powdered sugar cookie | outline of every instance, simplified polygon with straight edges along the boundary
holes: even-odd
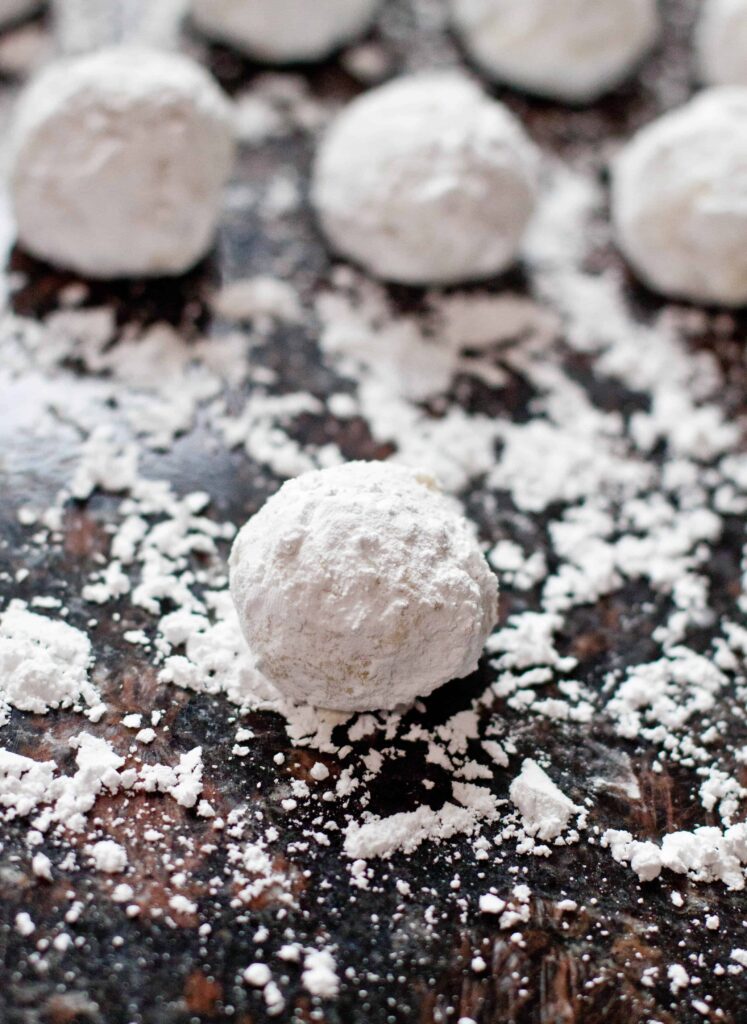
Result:
[[[656,0],[451,0],[452,21],[468,52],[484,72],[493,79],[513,85],[528,92],[571,103],[589,103],[622,81],[654,41],[659,27]]]
[[[335,50],[359,36],[370,26],[380,0],[315,0],[311,6],[307,0],[192,0],[191,13],[196,26],[207,35],[221,42],[227,43],[259,60],[271,63],[309,62],[323,59]]]
[[[639,276],[654,289],[669,296],[735,307],[747,301],[747,88],[725,87],[706,91],[678,110],[668,113],[640,131],[622,151],[613,167],[612,209],[618,243]]]
[[[503,105],[489,98],[467,77],[453,71],[418,75],[397,80],[359,97],[342,112],[325,138],[316,159],[312,196],[322,227],[333,248],[384,279],[411,284],[446,284],[492,276],[506,269],[515,260],[526,224],[534,208],[538,163],[537,153],[518,122]]]
[[[59,63],[44,71],[29,87],[20,101],[12,133],[11,192],[20,243],[37,257],[92,277],[173,275],[186,271],[204,256],[211,245],[219,212],[222,190],[232,164],[233,147],[231,106],[206,72],[186,57],[137,48],[104,48],[91,55]]]
[[[283,694],[299,702],[342,710],[393,708],[425,695],[451,679],[463,677],[473,671],[497,616],[497,585],[468,522],[456,510],[431,477],[390,463],[358,463],[305,474],[285,484],[239,533],[231,555],[231,590],[243,631],[262,671]]]

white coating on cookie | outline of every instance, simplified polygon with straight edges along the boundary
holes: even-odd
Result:
[[[710,85],[747,85],[747,0],[703,0],[695,36],[697,68],[701,80]]]
[[[243,631],[262,671],[283,694],[301,703],[342,710],[382,709],[405,705],[450,680],[463,677],[475,669],[486,638],[494,626],[497,613],[497,583],[484,558],[472,528],[430,476],[387,463],[354,463],[305,474],[285,484],[240,531],[231,554],[231,591]]]
[[[683,107],[660,118],[640,131],[623,149],[613,166],[612,210],[618,243],[642,281],[665,295],[727,306],[740,306],[747,300],[747,88],[724,87],[705,91]]]
[[[488,76],[532,93],[572,103],[590,102],[622,81],[655,40],[659,27],[656,0],[450,0],[452,21],[469,54]]]
[[[381,0],[314,0],[312,8],[306,0],[192,0],[191,15],[197,27],[207,35],[221,42],[229,44],[255,58],[270,63],[310,62],[323,59],[340,47],[358,37],[370,26]]]
[[[332,247],[384,279],[410,284],[446,284],[489,277],[505,270],[516,258],[527,222],[534,208],[538,162],[537,152],[518,122],[503,105],[489,98],[471,79],[457,72],[433,72],[402,78],[363,95],[348,106],[333,124],[317,154],[311,194],[323,229]]]
[[[134,47],[116,47],[52,65],[29,86],[19,102],[12,131],[11,192],[20,243],[36,257],[92,277],[151,276],[180,274],[202,259],[212,243],[224,186],[233,160],[232,108],[206,71],[186,57]]]

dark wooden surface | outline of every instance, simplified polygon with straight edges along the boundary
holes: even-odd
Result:
[[[463,839],[376,864],[370,890],[353,889],[338,847],[318,848],[308,863],[308,877],[294,876],[297,904],[281,922],[272,891],[241,911],[234,909],[223,849],[199,852],[211,835],[208,824],[170,801],[123,795],[101,798],[94,813],[116,838],[121,816],[137,834],[158,826],[190,875],[184,894],[197,899],[212,932],[201,938],[193,920],[176,916],[175,928],[146,912],[133,921],[106,896],[99,876],[82,868],[50,885],[29,875],[24,822],[3,826],[0,859],[1,1024],[181,1024],[231,1020],[247,1024],[268,1019],[262,998],[240,981],[240,971],[256,958],[255,931],[266,924],[265,958],[274,965],[287,928],[307,946],[321,933],[337,946],[337,965],[351,969],[337,1000],[314,1005],[295,965],[287,965],[286,1009],[279,1019],[351,1024],[457,1021],[462,1015],[484,1024],[684,1024],[705,1019],[690,1005],[695,991],[672,996],[664,969],[651,988],[640,984],[644,970],[704,954],[699,993],[708,993],[730,1024],[747,1022],[747,993],[741,977],[712,976],[708,964],[728,962],[731,948],[744,944],[747,898],[718,886],[693,886],[678,876],[640,887],[631,872],[585,841],[545,859],[525,858],[520,879],[532,888],[531,915],[520,947],[475,909],[476,897],[490,885],[507,888],[516,880],[505,865],[474,862]],[[311,762],[308,750],[290,748],[280,719],[267,713],[248,717],[256,737],[246,758],[232,757],[237,710],[226,701],[158,685],[148,659],[120,639],[124,628],[152,628],[148,617],[126,607],[117,625],[102,614],[94,631],[98,683],[111,712],[99,726],[86,727],[124,749],[129,739],[117,715],[139,704],[164,710],[171,731],[148,751],[155,759],[203,746],[207,795],[221,815],[247,802],[271,823],[280,810],[262,795],[289,777],[305,778]],[[29,567],[32,575],[21,585],[0,584],[0,599],[55,593],[70,607],[70,622],[83,625],[92,612],[80,599],[80,586],[107,542],[103,529],[112,499],[102,496],[65,508],[63,545],[31,549],[15,515],[20,504],[50,502],[71,471],[74,447],[64,433],[42,449],[28,432],[29,394],[20,390],[17,405],[1,410],[0,572]],[[521,756],[547,750],[568,795],[579,798],[591,777],[609,778],[616,750],[628,754],[641,790],[640,800],[602,783],[596,792],[595,823],[647,836],[690,825],[699,814],[691,799],[695,778],[687,768],[651,772],[652,750],[616,739],[603,719],[589,726],[522,720],[499,702],[487,713],[503,717],[520,740],[512,770],[497,773],[499,796],[505,796]],[[656,82],[667,76],[673,103],[690,89],[686,42],[695,5],[687,0],[668,0],[666,39],[638,79],[588,110],[574,110],[502,93],[543,147],[602,173],[608,144],[652,117],[661,101]],[[213,283],[274,268],[280,241],[248,210],[227,214],[215,256],[182,282],[93,285],[87,304],[113,303],[121,323],[167,318],[182,328],[186,341],[211,327],[205,296]],[[596,689],[606,672],[648,659],[656,652],[649,635],[663,612],[662,602],[642,588],[631,586],[569,617],[562,645],[581,660],[577,677]],[[204,435],[197,429],[161,455],[150,454],[144,470],[172,481],[178,493],[205,488],[212,497],[211,515],[240,522],[258,508],[279,482],[243,454],[208,450]],[[428,795],[436,808],[450,792],[444,773],[411,746],[372,783],[370,809],[381,814],[411,809],[422,800],[424,776],[436,783]],[[322,396],[337,386],[333,373],[320,364],[311,325],[274,337],[252,355],[279,371],[281,391],[302,388]],[[15,712],[1,742],[17,752],[71,766],[68,737],[82,728],[80,717],[64,713],[36,717]],[[416,41],[408,5],[394,1],[387,9],[382,31],[385,44],[401,68],[426,65],[451,50],[451,40],[422,28]],[[58,307],[61,288],[71,280],[16,253],[12,265],[26,276],[13,301],[18,312],[39,317]],[[159,852],[127,835],[135,901],[147,910],[166,906],[170,883]],[[33,942],[57,929],[72,891],[86,909],[71,931],[83,941],[62,954],[49,950],[44,971],[34,964],[33,945],[12,926],[18,910],[30,911],[38,926]],[[294,218],[293,281],[308,298],[330,270],[307,209]],[[237,177],[266,183],[282,163],[308,169],[310,143],[299,135],[244,154]],[[298,429],[315,440],[334,439],[348,457],[382,457],[363,424],[308,417]],[[444,721],[481,692],[492,675],[485,666],[473,678],[440,690],[414,718],[430,728]],[[734,335],[693,341],[716,350],[727,373],[727,407],[741,411],[745,404],[739,319]],[[478,492],[466,500],[486,539],[498,540],[515,513],[507,500],[491,511]],[[731,594],[740,573],[737,526],[708,571],[722,593]],[[335,60],[305,73],[319,95],[352,95],[357,87]],[[213,50],[207,57],[228,89],[234,91],[257,71],[227,51]],[[521,388],[475,396],[497,415],[520,415]],[[637,399],[606,381],[597,398],[613,409]],[[647,315],[659,308],[659,301],[631,283],[629,300]],[[506,590],[501,614],[526,607],[533,597]],[[293,837],[313,811],[282,818],[282,834]],[[417,306],[420,294],[394,288],[391,295],[404,308]],[[408,880],[414,896],[400,909],[394,878]],[[577,914],[562,914],[556,903],[569,895],[583,906]],[[536,516],[530,526],[535,544],[544,546],[544,517]],[[704,908],[722,919],[718,933],[704,932]],[[478,949],[488,965],[483,975],[470,971],[469,960]],[[670,902],[673,887],[685,896],[682,909]],[[339,806],[330,803],[324,814],[344,820]],[[271,759],[279,750],[288,756],[281,768]],[[457,867],[462,889],[449,887]],[[422,924],[428,907],[436,927]],[[603,251],[598,264],[617,258]],[[509,283],[523,287],[520,272]],[[63,852],[46,849],[54,862]]]

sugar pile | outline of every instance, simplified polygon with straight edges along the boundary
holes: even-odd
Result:
[[[11,603],[0,617],[0,699],[6,706],[1,717],[7,721],[7,705],[35,713],[44,713],[51,708],[70,707],[82,701],[91,706],[95,705],[99,714],[103,712],[96,690],[89,681],[88,670],[92,657],[90,641],[85,634],[67,624],[30,611],[18,603]]]

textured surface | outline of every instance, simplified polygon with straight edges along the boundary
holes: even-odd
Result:
[[[496,622],[497,585],[468,523],[441,494],[433,478],[390,465],[356,463],[303,476],[287,484],[240,532],[231,555],[231,588],[244,631],[262,672],[286,695],[298,701],[340,710],[374,710],[410,704],[452,679],[460,679],[475,670],[485,641]]]
[[[566,0],[562,4],[551,0],[450,0],[454,23],[467,49],[486,74],[499,82],[509,83],[532,93],[573,103],[586,103],[594,100],[619,83],[653,43],[659,29],[656,0]]]
[[[632,140],[615,163],[612,207],[620,245],[644,280],[664,294],[700,301],[739,306],[747,301],[747,257],[742,246],[747,228],[744,183],[747,166],[747,88],[724,87],[707,91],[681,110],[653,123]]]
[[[223,97],[202,68],[177,55],[155,55],[145,48],[126,47],[109,49],[53,66],[33,82],[25,94],[13,127],[11,187],[19,235],[28,250],[60,267],[97,277],[178,275],[194,266],[211,246],[233,153],[231,110]]]
[[[349,106],[332,125],[315,162],[312,198],[321,223],[335,251],[353,259],[378,277],[407,284],[451,284],[494,276],[513,264],[536,199],[538,157],[519,125],[503,107],[492,102],[468,80],[456,75],[421,75],[374,90]]]
[[[191,9],[195,21],[211,38],[230,43],[249,54],[264,60],[281,64],[296,61],[312,61],[324,58],[341,46],[361,35],[371,23],[379,0],[316,0],[313,11],[301,0],[257,0],[249,5],[237,0],[192,0]]]
[[[356,981],[343,980],[340,999],[315,1012],[294,968],[285,1018],[338,1024],[441,1023],[468,1015],[482,1024],[690,1024],[707,1018],[663,979],[642,985],[645,969],[696,955],[707,946],[708,960],[728,961],[731,948],[744,945],[745,896],[676,879],[639,888],[632,874],[590,844],[555,851],[551,860],[527,859],[525,879],[534,891],[523,947],[510,942],[491,916],[464,918],[460,902],[485,891],[482,865],[464,859],[460,893],[450,889],[455,864],[430,845],[376,868],[378,890],[351,890],[335,849],[318,851],[309,877],[293,876],[299,904],[281,924],[271,891],[237,917],[222,855],[180,841],[204,839],[205,825],[186,811],[134,797],[129,817],[140,835],[159,825],[191,873],[186,895],[202,895],[213,932],[201,938],[187,920],[130,919],[102,893],[100,877],[83,867],[52,885],[40,885],[26,869],[25,826],[5,825],[0,873],[0,949],[4,966],[0,1016],[5,1024],[171,1024],[266,1021],[265,1004],[236,977],[254,958],[254,933],[264,923],[271,932],[266,948],[276,951],[288,926],[305,942],[324,929],[337,942],[341,962],[357,966]],[[309,774],[308,751],[293,750],[278,718],[252,714],[255,739],[247,758],[232,758],[236,708],[219,699],[159,686],[146,659],[121,641],[121,628],[103,614],[93,635],[99,668],[97,685],[115,713],[140,702],[163,709],[170,733],[153,753],[166,760],[201,743],[212,798],[222,814],[246,800],[291,831],[295,823],[266,804],[263,793]],[[48,502],[71,473],[78,441],[69,429],[41,449],[27,430],[37,382],[20,385],[0,417],[4,480],[0,502],[0,570],[32,569],[26,585],[0,583],[3,596],[56,593],[70,604],[76,624],[91,616],[77,596],[97,553],[105,549],[110,497],[66,507],[61,549],[30,549],[15,516],[19,505]],[[598,820],[648,836],[690,825],[698,815],[692,801],[692,770],[684,765],[654,772],[650,745],[613,738],[609,723],[582,725],[524,718],[502,705],[495,712],[523,729],[520,756],[547,750],[572,800],[595,778]],[[601,175],[608,146],[688,94],[690,66],[685,46],[694,4],[669,1],[666,45],[642,79],[591,111],[575,112],[509,97],[542,145]],[[212,279],[261,272],[277,255],[277,245],[253,211],[234,207],[226,214],[217,260],[181,282],[94,287],[89,302],[110,304],[120,324],[166,317],[191,338],[210,322],[204,299]],[[630,584],[618,593],[573,612],[561,645],[579,659],[578,676],[597,692],[606,671],[652,658],[651,631],[663,615],[646,584]],[[166,454],[149,456],[147,470],[170,479],[181,493],[202,486],[212,493],[218,516],[241,522],[278,486],[272,475],[242,453],[212,452],[197,428]],[[284,330],[252,356],[278,371],[282,389],[308,388],[321,396],[338,386],[333,374],[317,360],[315,327]],[[723,407],[729,416],[745,411],[744,316],[722,331],[714,318],[687,339],[691,352],[714,351],[724,372]],[[375,786],[371,806],[380,815],[409,809],[423,798],[417,781],[431,779],[434,806],[449,793],[443,773],[411,749]],[[49,956],[46,972],[37,971],[28,941],[12,926],[16,911],[32,909],[39,934],[58,921],[70,894],[87,902],[87,914],[76,930],[82,945]],[[409,7],[394,2],[386,15],[386,39],[397,61],[415,68],[452,51],[441,32],[428,32],[428,0],[416,46]],[[67,756],[66,740],[81,724],[65,715],[37,719],[16,713],[4,734],[9,747],[37,758]],[[478,494],[467,499],[485,539],[494,542],[516,529],[535,547],[545,546],[546,515],[521,515],[506,496],[487,507]],[[60,307],[64,279],[16,254],[13,265],[28,276],[14,301],[20,313],[42,315]],[[525,421],[532,388],[518,376],[498,392],[477,381],[462,389],[463,401],[494,415]],[[631,413],[641,406],[640,395],[592,372],[588,358],[572,352],[566,358],[576,378],[601,408]],[[724,611],[738,591],[742,524],[733,518],[708,569]],[[335,438],[349,457],[385,456],[362,424],[309,417],[302,430],[320,443]],[[242,176],[267,183],[280,163],[308,168],[310,154],[303,140],[292,138],[244,156]],[[131,856],[140,899],[148,908],[164,908],[169,879],[163,862],[143,839]],[[302,288],[311,294],[329,267],[307,209],[292,217],[292,232],[304,271]],[[485,666],[464,685],[447,687],[430,700],[421,722],[432,730],[480,694],[493,674]],[[747,1019],[744,980],[704,972],[703,985],[730,1024]],[[336,64],[314,71],[311,85],[318,94],[350,95],[354,86]],[[658,300],[631,282],[625,301],[645,320],[662,308]],[[227,54],[215,52],[214,65],[229,86],[254,72]],[[403,918],[393,921],[398,899],[384,879],[393,875],[409,881],[415,894]],[[96,812],[116,836],[121,808],[116,799],[103,797]],[[707,936],[692,924],[707,908],[721,918],[720,930]],[[585,909],[571,918],[557,908],[570,885]],[[391,297],[401,311],[418,310],[422,296],[398,290]],[[501,615],[526,607],[527,595],[505,589]],[[597,269],[620,263],[607,246],[591,260]],[[473,949],[481,948],[487,968],[480,976],[468,970]],[[128,741],[114,714],[105,731],[120,743]],[[490,878],[498,885],[513,884],[498,865]],[[318,903],[321,878],[331,882],[327,903]],[[284,768],[271,760],[277,752],[294,753]],[[682,892],[684,909],[671,902],[671,888]],[[637,788],[625,785],[627,756]],[[518,271],[509,283],[520,290],[527,285]],[[425,913],[437,922],[437,930],[423,929]],[[513,774],[505,771],[501,785],[507,793]],[[666,105],[655,84],[667,82]],[[211,895],[206,881],[218,877]]]

